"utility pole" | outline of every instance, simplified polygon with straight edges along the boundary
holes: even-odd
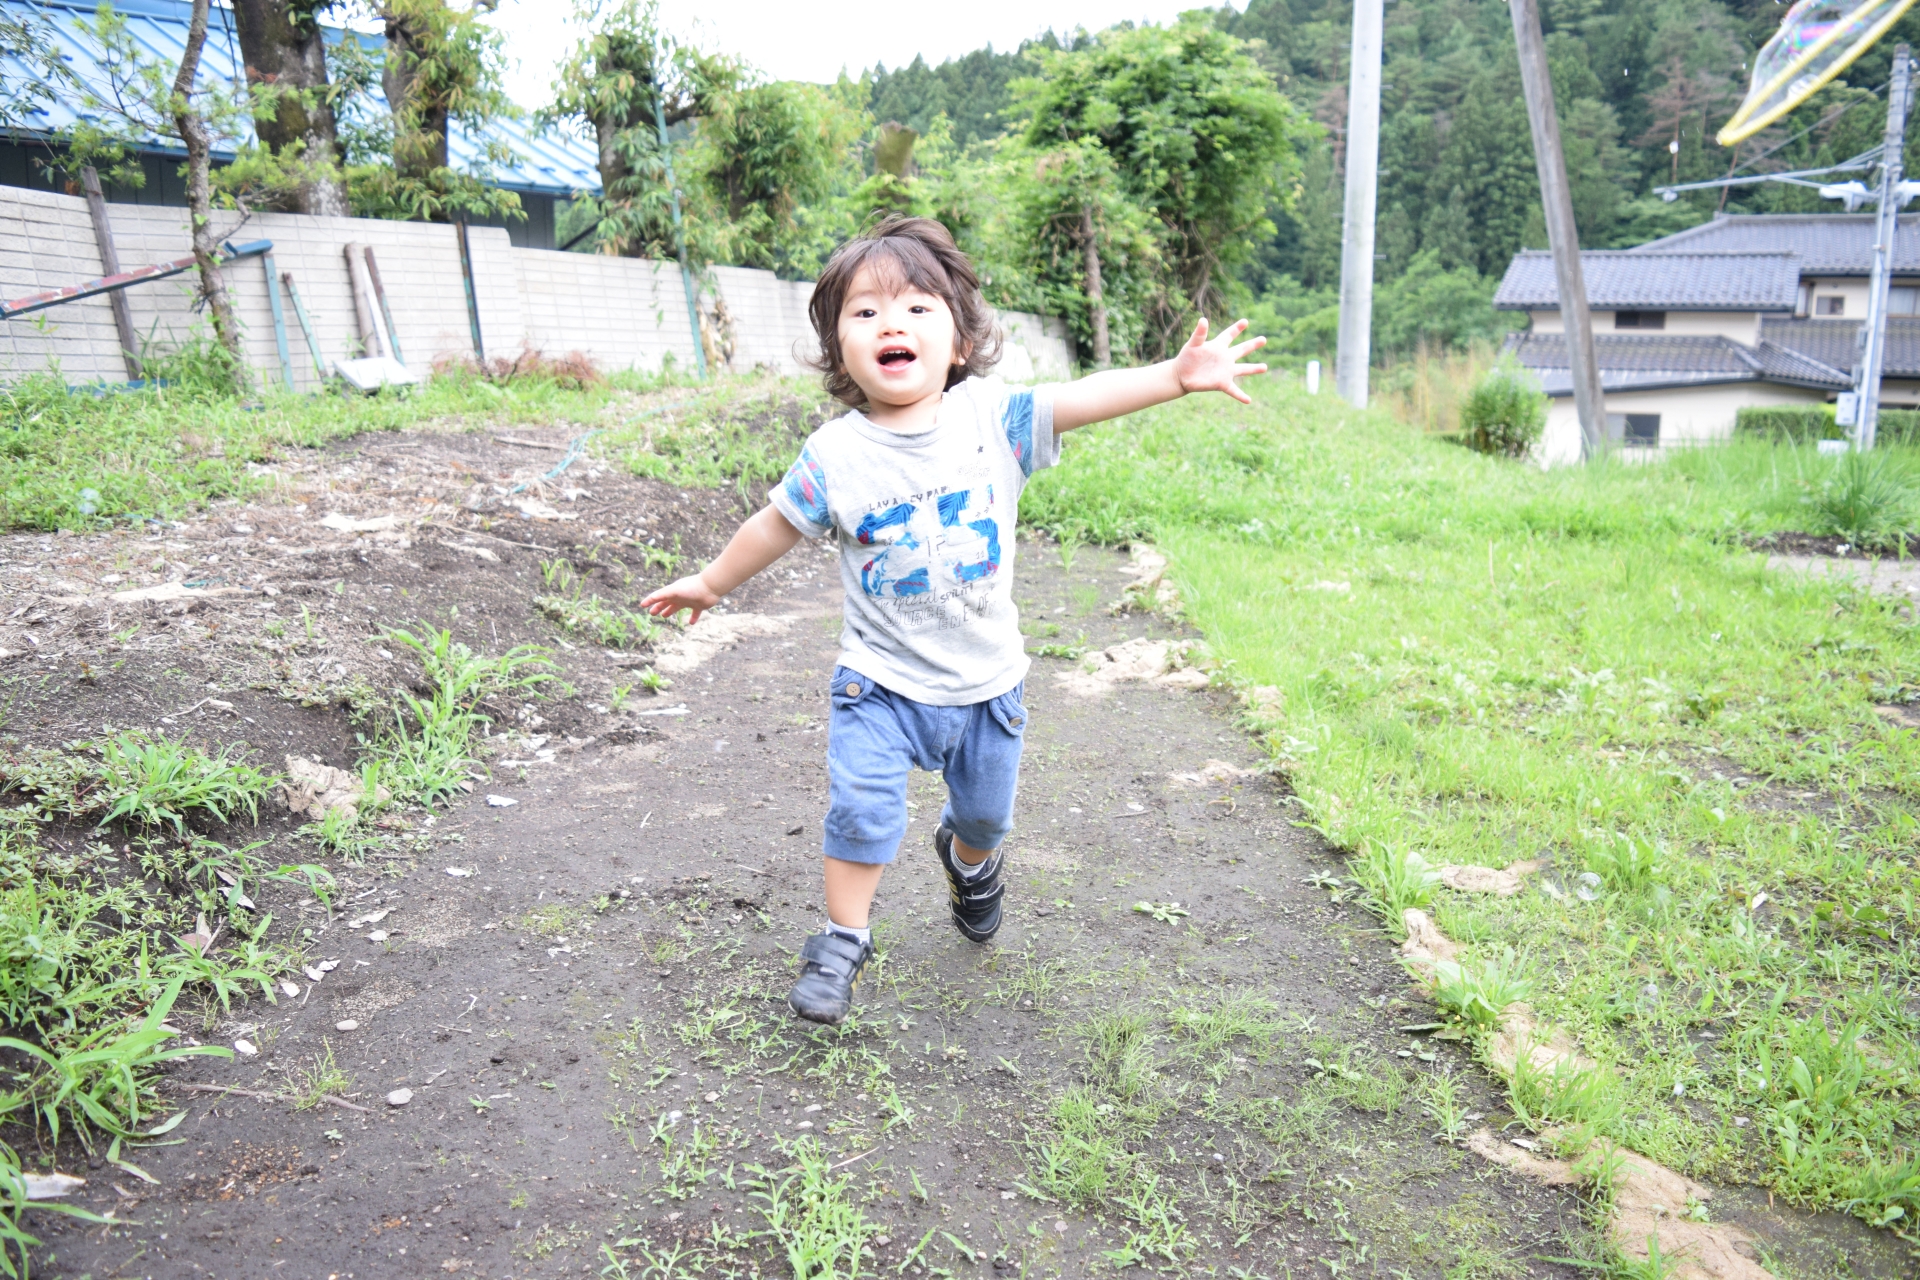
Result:
[[[1366,408],[1369,396],[1370,337],[1378,160],[1384,0],[1356,0],[1354,6],[1348,108],[1340,304],[1335,372],[1336,393],[1358,408]]]
[[[1605,409],[1569,187],[1539,15],[1536,0],[1509,0],[1533,142],[1546,224],[1554,263],[1558,300],[1568,352],[1574,402],[1581,430],[1583,458],[1592,458],[1604,450],[1607,437]]]
[[[1913,65],[1909,45],[1896,46],[1890,83],[1887,120],[1882,151],[1882,169],[1874,236],[1867,314],[1860,333],[1855,375],[1855,413],[1852,440],[1857,451],[1874,448],[1886,341],[1888,295],[1901,197],[1905,124],[1911,101]]]
[[[661,91],[657,79],[653,83],[657,133],[671,198],[672,219],[685,300],[699,376],[704,381],[709,374],[699,320],[696,291],[683,229],[680,194],[672,161],[670,143],[663,112]]]

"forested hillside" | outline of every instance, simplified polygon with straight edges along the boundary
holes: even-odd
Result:
[[[1772,34],[1786,6],[1759,0],[1545,0],[1543,17],[1583,243],[1591,248],[1630,245],[1695,224],[1719,208],[1739,212],[1834,208],[1810,190],[1773,184],[1664,202],[1650,192],[1655,184],[1718,177],[1767,153],[1761,169],[1801,168],[1843,158],[1877,142],[1885,111],[1872,92],[1884,84],[1895,41],[1920,41],[1920,13],[1910,15],[1836,85],[1777,127],[1729,152],[1712,139],[1744,91],[1749,57]],[[1390,348],[1419,337],[1458,341],[1500,327],[1484,302],[1515,249],[1546,244],[1508,10],[1492,0],[1388,0],[1379,211],[1380,340]],[[1222,7],[1211,14],[1215,27],[1244,41],[1278,88],[1321,129],[1300,144],[1299,172],[1269,212],[1276,232],[1237,274],[1252,295],[1267,297],[1275,316],[1302,322],[1325,307],[1338,278],[1345,108],[1351,5],[1343,0],[1251,0],[1244,13]],[[980,51],[931,69],[922,63],[869,74],[872,116],[926,131],[944,111],[959,144],[984,142],[1021,124],[1016,85],[1035,63],[1032,46],[1017,52]]]

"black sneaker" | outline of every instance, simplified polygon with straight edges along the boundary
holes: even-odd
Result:
[[[801,1018],[830,1025],[839,1025],[850,1012],[853,988],[874,951],[871,945],[829,930],[809,937],[800,950],[803,967],[789,994],[789,1005]]]
[[[1001,876],[1004,859],[999,850],[991,853],[985,863],[985,869],[965,868],[976,873],[972,878],[962,879],[963,866],[953,853],[954,834],[942,825],[934,834],[935,849],[945,869],[949,884],[952,919],[959,931],[970,940],[982,943],[989,941],[1000,926],[1002,914],[1001,905],[1004,892]]]

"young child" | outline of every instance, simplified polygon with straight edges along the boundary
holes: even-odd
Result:
[[[1058,434],[1198,392],[1218,391],[1250,404],[1234,380],[1267,367],[1235,362],[1265,339],[1236,343],[1244,320],[1209,342],[1204,319],[1176,357],[1150,367],[1096,373],[1074,382],[1020,389],[983,375],[999,357],[993,318],[971,265],[943,226],[929,219],[895,217],[838,249],[819,278],[809,305],[828,391],[851,409],[812,433],[784,480],[707,568],[648,595],[642,605],[657,617],[688,609],[689,624],[807,537],[837,540],[845,599],[841,651],[830,683],[829,798],[823,841],[827,928],[806,940],[789,1004],[801,1018],[836,1025],[849,1013],[853,986],[872,955],[868,913],[881,876],[906,834],[909,768],[942,771],[949,795],[932,842],[949,881],[953,923],[970,941],[989,941],[1001,922],[1005,838],[1010,831],[1026,715],[1022,685],[1029,665],[1011,592],[1018,498],[1027,479],[1059,458]]]

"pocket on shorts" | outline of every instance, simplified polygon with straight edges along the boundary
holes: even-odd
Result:
[[[1028,717],[1024,702],[1024,682],[1012,690],[989,701],[988,705],[990,714],[995,722],[1008,733],[1017,737],[1023,736]]]
[[[874,686],[869,678],[860,673],[844,667],[835,667],[829,692],[832,709],[837,711],[851,708],[867,698]]]

